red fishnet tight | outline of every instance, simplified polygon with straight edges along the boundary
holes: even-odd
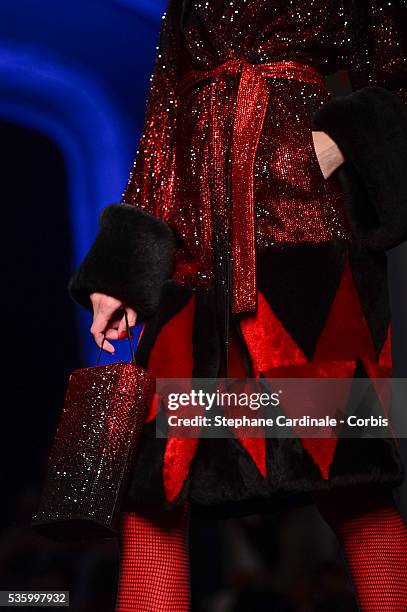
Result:
[[[407,528],[395,505],[390,491],[385,489],[368,489],[363,486],[359,494],[354,490],[348,492],[342,491],[331,492],[325,496],[318,496],[317,503],[322,515],[335,532],[337,536],[354,584],[360,607],[363,612],[407,612]]]
[[[189,612],[189,565],[188,542],[188,512],[186,508],[168,517],[147,518],[132,512],[123,513],[120,538],[121,558],[116,612]]]

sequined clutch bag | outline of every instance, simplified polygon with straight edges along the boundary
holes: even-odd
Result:
[[[100,351],[96,366],[73,371],[70,376],[62,413],[50,453],[45,481],[37,512],[32,521],[32,526],[42,534],[58,540],[116,536],[127,482],[138,443],[151,401],[153,390],[152,380],[146,370],[135,365],[133,349],[131,347],[132,361],[115,363],[99,366]],[[129,341],[131,346],[129,329],[127,324]]]

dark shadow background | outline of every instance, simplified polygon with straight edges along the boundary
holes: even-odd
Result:
[[[2,441],[0,448],[2,502],[0,506],[0,590],[70,590],[72,612],[111,612],[114,607],[119,552],[114,539],[85,544],[57,544],[35,535],[27,526],[37,503],[49,449],[65,393],[68,373],[93,355],[85,351],[78,310],[69,300],[66,287],[78,249],[72,233],[80,230],[72,224],[72,195],[74,178],[58,145],[39,127],[28,127],[3,113],[0,117],[1,156],[0,200],[2,204],[3,313],[2,318]],[[193,518],[191,532],[193,612],[286,612],[290,611],[351,612],[355,609],[351,587],[332,535],[313,507],[307,507],[272,517],[253,516],[242,520],[216,521]],[[94,2],[63,3],[59,13],[52,3],[23,1],[17,8],[6,0],[0,8],[0,64],[8,61],[4,42],[22,42],[30,49],[47,48],[59,62],[69,62],[70,68],[92,74],[113,101],[122,121],[116,130],[127,129],[136,145],[145,101],[145,89],[154,50],[159,10],[147,2],[103,3],[102,15]],[[389,264],[393,317],[395,376],[407,376],[407,243],[389,253]],[[406,487],[395,492],[402,509],[407,507]],[[122,175],[127,176],[132,154],[129,149]],[[81,25],[78,36],[72,38],[76,18]],[[332,82],[338,92],[343,86],[341,79]],[[405,440],[401,451],[406,455]],[[60,28],[65,18],[65,30]]]

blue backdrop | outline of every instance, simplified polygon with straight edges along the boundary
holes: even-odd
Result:
[[[70,0],[66,2],[51,0],[2,0],[0,27],[0,120],[28,127],[45,135],[57,145],[64,158],[68,176],[70,227],[66,228],[72,241],[73,251],[72,270],[79,264],[94,238],[100,209],[120,198],[137,148],[144,109],[149,77],[151,73],[161,16],[165,8],[163,0]],[[96,349],[89,334],[90,315],[77,306],[77,317],[83,363],[93,363]]]

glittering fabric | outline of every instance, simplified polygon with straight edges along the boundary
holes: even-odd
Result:
[[[212,227],[219,237],[229,230],[230,238],[226,245],[225,255],[230,257],[232,264],[232,276],[233,290],[232,311],[235,313],[256,311],[256,252],[254,218],[254,201],[253,182],[254,164],[260,136],[263,126],[269,95],[267,78],[276,78],[292,80],[324,86],[323,79],[317,71],[296,62],[277,62],[257,65],[241,60],[231,59],[208,71],[190,70],[183,78],[178,88],[179,96],[188,89],[193,88],[205,81],[211,83],[210,116],[209,121],[211,136],[209,144],[210,166],[209,195],[212,214]],[[232,130],[231,153],[230,161],[223,159],[229,148],[224,146],[223,127],[224,105],[219,103],[219,91],[223,92],[230,78],[238,79],[238,86]],[[226,186],[230,178],[232,188],[229,207]],[[223,174],[231,165],[231,176]]]
[[[405,3],[392,0],[322,2],[313,0],[299,1],[232,0],[228,3],[217,0],[170,0],[163,22],[155,66],[152,78],[143,134],[138,153],[123,199],[165,218],[183,240],[178,252],[175,277],[182,282],[204,285],[214,280],[214,255],[218,263],[228,245],[215,243],[213,234],[214,214],[226,237],[229,233],[230,216],[218,207],[220,200],[235,203],[233,250],[235,261],[234,305],[236,310],[250,309],[253,302],[253,265],[246,277],[237,271],[253,260],[253,233],[256,250],[268,248],[276,243],[321,242],[337,238],[347,240],[350,236],[336,179],[323,180],[312,144],[311,118],[314,111],[330,97],[325,85],[314,80],[281,78],[277,75],[267,77],[260,87],[253,66],[287,61],[311,67],[324,76],[345,67],[355,88],[374,83],[390,88],[404,97],[407,68],[403,23],[406,15]],[[233,78],[203,79],[187,90],[179,86],[191,70],[197,72],[216,71]],[[253,196],[244,171],[238,169],[246,154],[245,169],[253,162]],[[246,121],[236,121],[236,113],[248,107]],[[242,214],[239,197],[243,193],[249,196]],[[239,79],[231,75],[239,66],[244,67]],[[216,149],[222,152],[223,160],[218,160]],[[235,241],[244,232],[245,240]],[[242,139],[246,140],[247,148],[241,146]],[[249,110],[257,106],[257,115]]]
[[[124,492],[136,448],[151,400],[152,382],[146,371],[129,363],[117,363],[98,367],[79,369],[71,374],[63,410],[51,451],[45,485],[35,519],[37,525],[61,538],[82,535],[113,533],[118,527],[121,505],[118,501]]]

